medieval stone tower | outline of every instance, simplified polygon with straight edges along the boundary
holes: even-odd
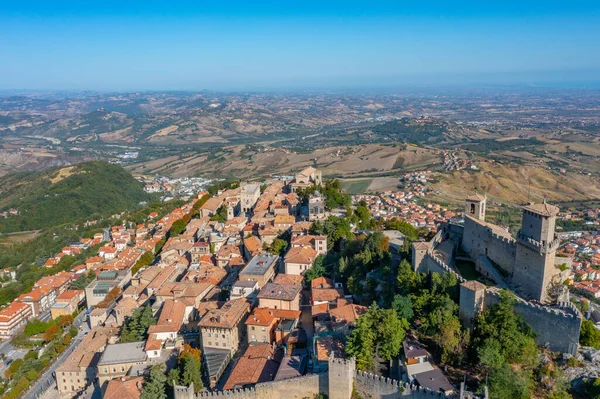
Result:
[[[353,383],[356,370],[356,364],[355,359],[345,359],[335,358],[333,353],[331,353],[329,361],[328,380],[329,378],[329,393],[328,397],[331,399],[350,399],[353,391]]]
[[[555,265],[555,253],[560,241],[554,238],[556,217],[559,212],[558,208],[548,204],[545,201],[541,204],[533,204],[523,207],[523,216],[521,229],[518,234],[515,265],[512,282],[520,293],[529,298],[543,302],[548,299],[547,291],[550,284],[557,281],[561,271]]]
[[[483,221],[485,220],[485,215],[486,199],[487,199],[485,195],[481,195],[476,193],[476,194],[470,196],[465,199],[465,215]]]

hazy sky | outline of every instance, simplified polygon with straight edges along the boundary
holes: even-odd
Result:
[[[600,1],[449,1],[344,1],[280,0],[267,2],[215,0],[173,1],[55,1],[0,0],[0,89],[92,89],[115,90],[170,89],[210,89],[352,87],[481,83],[520,84],[600,82]]]

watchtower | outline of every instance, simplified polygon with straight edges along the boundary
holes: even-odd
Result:
[[[476,193],[465,198],[465,215],[479,220],[484,221],[485,219],[485,212],[487,196]]]
[[[523,207],[522,225],[517,237],[517,244],[515,264],[512,282],[524,296],[543,302],[547,300],[547,290],[550,284],[556,281],[562,272],[555,265],[555,254],[559,244],[559,240],[554,238],[556,217],[560,211],[558,207],[548,204],[544,201],[540,204],[530,204]]]
[[[328,397],[331,399],[350,399],[352,395],[355,375],[356,371],[356,363],[354,358],[348,359],[335,358],[333,351],[330,355],[328,363],[328,377],[329,393]]]

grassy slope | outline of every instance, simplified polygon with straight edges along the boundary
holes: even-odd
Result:
[[[495,199],[505,203],[523,203],[529,200],[538,202],[545,198],[551,202],[600,198],[600,179],[596,177],[573,173],[555,174],[550,170],[538,166],[510,165],[502,165],[497,163],[485,162],[477,165],[482,169],[476,172],[463,170],[442,175],[439,182],[432,187],[440,193],[436,196],[443,200],[449,202],[462,202],[465,195],[476,191],[487,194],[489,199]]]
[[[143,190],[143,186],[121,167],[101,162],[88,162],[67,168],[55,169],[42,172],[8,176],[3,178],[3,186],[0,195],[0,210],[15,208],[21,213],[17,216],[12,216],[6,219],[0,219],[0,232],[24,231],[50,227],[83,219],[92,219],[100,215],[107,216],[134,207],[141,201],[149,200],[149,196]]]

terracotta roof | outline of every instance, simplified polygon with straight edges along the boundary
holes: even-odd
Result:
[[[539,214],[543,216],[556,216],[559,212],[559,208],[555,206],[549,204],[545,202],[538,204],[530,204],[522,208],[534,213]]]
[[[177,298],[187,297],[196,298],[206,294],[211,287],[212,289],[212,284],[208,283],[180,282],[171,282],[163,284],[159,289],[156,294],[158,296],[163,296]]]
[[[344,343],[340,340],[332,336],[326,336],[322,337],[317,337],[317,357],[319,361],[328,361],[329,357],[332,352],[339,354],[344,354]]]
[[[292,227],[292,232],[301,232],[310,230],[313,224],[313,222],[305,221],[301,222],[299,222],[295,223]]]
[[[368,309],[366,306],[364,306],[353,304],[349,304],[329,310],[329,314],[337,321],[344,321],[348,323],[352,323],[356,321],[358,317],[366,313]]]
[[[314,248],[315,244],[315,240],[326,240],[326,236],[306,235],[302,235],[295,237],[295,238],[292,242],[292,247],[299,246],[310,246]]]
[[[314,305],[311,306],[311,313],[312,317],[324,316],[328,314],[328,310],[329,306],[327,302],[322,304]]]
[[[235,327],[244,314],[249,312],[250,308],[248,301],[244,298],[241,299],[231,300],[225,303],[221,308],[208,311],[199,323],[200,327],[231,328]]]
[[[255,308],[253,312],[246,320],[245,325],[270,326],[275,320],[282,319],[298,319],[301,315],[301,311],[287,310],[276,309],[266,308]]]
[[[208,200],[202,205],[201,209],[205,209],[211,211],[215,211],[220,207],[223,202],[222,198],[217,197],[213,197]]]
[[[304,276],[300,275],[288,274],[285,274],[281,273],[277,275],[273,281],[274,283],[283,284],[288,284],[302,285],[303,279],[304,281]]]
[[[484,195],[480,195],[482,194],[475,193],[470,195],[465,198],[466,201],[476,201],[474,202],[483,201],[487,199],[488,198]]]
[[[295,217],[291,215],[277,215],[274,220],[274,224],[288,224],[293,225],[295,222]]]
[[[108,383],[103,399],[139,399],[141,394],[144,377],[123,377],[110,380]]]
[[[305,247],[293,247],[289,250],[284,259],[285,264],[286,263],[312,264],[318,255],[318,253],[311,247],[303,246]]]
[[[262,249],[262,243],[259,238],[255,236],[252,236],[245,239],[244,240],[244,245],[249,252],[253,253]]]
[[[269,344],[262,344],[264,345],[249,346],[246,351],[238,361],[224,386],[224,390],[230,390],[235,388],[258,383],[272,381],[279,367],[282,356],[281,351],[274,351],[273,347]]]
[[[56,297],[56,301],[69,301],[73,299],[74,297],[85,294],[83,290],[67,290],[61,294]]]
[[[327,302],[331,302],[343,297],[343,289],[327,288],[316,288],[312,290],[312,300],[315,302],[321,302],[325,301]]]
[[[10,322],[15,315],[29,308],[29,305],[19,302],[12,302],[7,306],[0,310],[0,322]]]
[[[331,279],[324,277],[318,277],[311,281],[311,289],[320,288],[333,288],[334,285],[332,279]]]

